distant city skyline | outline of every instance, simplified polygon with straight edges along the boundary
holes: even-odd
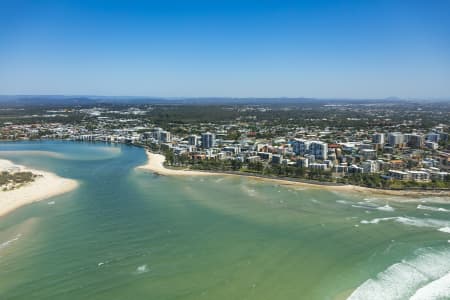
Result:
[[[135,96],[162,97],[246,97],[367,98],[371,99],[391,97],[408,98],[450,98],[450,21],[447,15],[450,10],[450,2],[442,0],[428,1],[423,0],[333,1],[132,1],[7,1],[0,2],[0,95],[33,94]]]

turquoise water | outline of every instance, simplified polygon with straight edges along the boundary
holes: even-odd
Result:
[[[24,142],[20,143],[0,143],[0,157],[37,169],[47,170],[80,181],[79,188],[67,194],[26,206],[0,219],[0,299],[346,299],[354,291],[350,299],[408,299],[416,293],[416,299],[450,299],[450,275],[450,233],[443,232],[450,226],[450,204],[431,203],[434,198],[422,198],[419,203],[398,203],[386,198],[280,186],[274,183],[236,177],[165,177],[134,169],[147,161],[143,149],[129,146],[64,142]]]

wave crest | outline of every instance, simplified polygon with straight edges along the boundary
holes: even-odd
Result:
[[[450,297],[450,250],[438,251],[428,248],[417,251],[415,259],[406,260],[393,264],[373,278],[367,280],[356,289],[347,299],[350,300],[361,300],[382,299],[386,300],[405,299],[417,300],[421,299],[434,300]]]

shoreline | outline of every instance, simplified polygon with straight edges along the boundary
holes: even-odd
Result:
[[[391,196],[397,196],[401,197],[406,196],[414,197],[431,196],[437,196],[441,197],[450,196],[450,191],[426,190],[397,190],[377,189],[366,187],[351,185],[344,185],[329,183],[317,183],[303,182],[298,180],[286,178],[270,178],[256,174],[234,173],[207,171],[201,171],[185,169],[186,170],[178,170],[170,169],[164,166],[165,157],[161,154],[155,154],[146,149],[147,160],[147,164],[136,167],[137,169],[150,171],[158,175],[175,176],[207,176],[211,175],[216,176],[222,175],[227,176],[238,176],[250,178],[250,179],[275,183],[286,186],[296,186],[314,189],[320,189],[338,192],[348,192],[352,193],[356,192],[366,194],[373,194]]]
[[[35,180],[16,189],[6,191],[0,190],[0,217],[4,216],[23,206],[69,192],[77,188],[79,184],[76,180],[61,177],[53,173],[45,171],[37,170],[25,167],[26,166],[17,165],[8,160],[0,159],[0,170],[14,169],[18,169],[21,171],[29,171],[36,175],[39,175]]]
[[[223,174],[216,172],[210,172],[206,171],[206,172],[194,170],[184,169],[186,170],[178,170],[166,168],[163,164],[165,160],[164,155],[160,154],[156,154],[149,151],[149,150],[145,149],[147,157],[147,164],[136,167],[136,169],[151,171],[152,172],[159,175],[176,176],[204,176],[211,175],[218,176]],[[230,175],[232,174],[227,174]]]

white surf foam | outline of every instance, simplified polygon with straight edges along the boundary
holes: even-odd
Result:
[[[362,299],[366,300],[379,299],[387,300],[406,299],[412,296],[414,300],[425,299],[442,299],[440,295],[448,295],[449,280],[450,262],[450,251],[447,250],[439,252],[428,248],[418,251],[414,259],[408,260],[393,264],[373,278],[367,280],[356,289],[347,300],[358,300]]]
[[[351,206],[355,208],[360,208],[372,210],[377,210],[391,212],[396,210],[388,204],[387,204],[383,206],[378,206],[377,204],[373,203],[372,203],[368,200],[365,202],[359,202],[356,204],[352,204]],[[338,202],[339,200],[335,202],[337,202],[342,204],[346,204],[349,202]]]
[[[412,217],[404,217],[399,216],[395,217],[377,218],[370,220],[362,220],[361,223],[364,224],[377,224],[383,221],[386,221],[393,220],[399,223],[401,223],[407,225],[419,227],[430,227],[435,228],[450,227],[450,221],[447,221],[427,218],[425,219],[416,218]]]
[[[136,274],[140,274],[148,272],[149,270],[148,266],[144,264],[145,265],[138,266],[136,270]]]
[[[406,225],[416,226],[417,227],[431,227],[436,228],[450,226],[450,222],[441,220],[427,218],[427,219],[412,218],[404,217],[399,217],[395,219],[397,222],[402,223]]]
[[[444,227],[437,229],[442,232],[449,233],[450,233],[450,227]]]
[[[387,204],[383,206],[382,206],[375,208],[378,210],[391,212],[396,210],[388,204]]]
[[[349,202],[345,200],[336,200],[336,203],[343,204],[348,204]]]
[[[9,246],[15,242],[20,239],[21,235],[22,234],[17,234],[13,239],[0,243],[0,250]]]
[[[379,206],[378,205],[369,201],[361,201],[357,203],[360,205],[362,205],[375,208]]]
[[[370,220],[363,220],[359,223],[364,224],[377,224],[382,221],[394,220],[399,217],[389,217],[385,218],[377,218]]]
[[[405,299],[409,291],[414,290],[419,285],[427,282],[427,278],[414,268],[404,263],[397,263],[377,275],[376,278],[367,280],[354,291],[347,300],[378,300],[382,299],[384,300]]]
[[[450,210],[444,208],[428,206],[423,205],[419,205],[418,204],[417,209],[433,211],[440,212],[449,212]]]
[[[448,203],[448,202],[450,199],[450,197],[446,196],[442,197],[438,196],[440,197],[429,197],[421,198],[421,202],[424,203]]]
[[[448,274],[432,282],[417,290],[414,295],[409,300],[429,300],[450,299],[450,272]]]
[[[350,205],[355,208],[360,208],[373,210],[377,208],[373,206],[359,205]]]

